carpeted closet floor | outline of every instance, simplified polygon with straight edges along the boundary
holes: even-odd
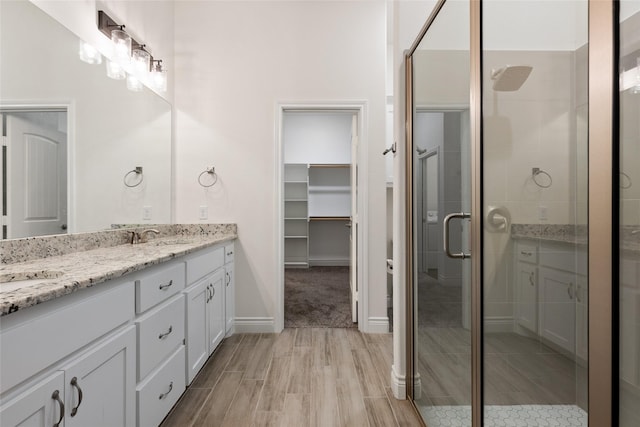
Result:
[[[307,269],[285,269],[285,328],[319,327],[342,328],[356,327],[352,320],[350,296],[349,273],[349,267],[311,267]]]

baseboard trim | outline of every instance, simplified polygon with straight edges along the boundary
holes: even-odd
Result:
[[[273,333],[275,330],[275,321],[273,317],[235,317],[234,327],[235,333]]]
[[[483,328],[484,326],[484,332],[491,333],[499,333],[514,332],[514,321],[513,317],[507,316],[497,316],[493,317],[489,317],[485,318]]]
[[[368,317],[368,324],[366,329],[366,333],[389,333],[389,317]]]
[[[391,387],[393,395],[396,399],[401,400],[406,400],[407,396],[406,381],[406,376],[398,374],[395,369],[395,365],[392,365],[390,374],[391,378]]]

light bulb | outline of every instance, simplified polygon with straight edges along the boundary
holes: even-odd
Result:
[[[79,44],[79,56],[80,60],[89,64],[98,64],[102,63],[102,55],[98,51],[98,50],[91,45],[87,43],[80,39]]]

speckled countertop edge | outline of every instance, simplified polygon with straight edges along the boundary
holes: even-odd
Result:
[[[40,280],[19,289],[0,292],[0,316],[4,316],[25,308],[33,306],[123,276],[173,259],[207,247],[237,239],[237,227],[225,224],[212,232],[193,228],[199,226],[183,226],[174,230],[174,234],[166,235],[152,242],[136,245],[124,244],[74,252],[56,256],[3,265],[0,268],[0,275],[6,276],[13,274]],[[59,277],[48,279],[37,273],[52,271],[62,273]],[[180,244],[171,244],[177,237],[181,239]]]
[[[524,239],[537,241],[554,242],[573,244],[581,246],[588,246],[587,226],[565,225],[561,224],[557,225],[531,224],[511,224],[511,237],[514,239]],[[621,249],[623,253],[627,253],[636,256],[640,254],[640,234],[633,232],[639,228],[632,226],[624,226],[621,230],[620,235]]]

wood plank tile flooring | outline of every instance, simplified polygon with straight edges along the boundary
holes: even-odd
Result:
[[[303,328],[297,329],[286,328],[281,334],[237,334],[223,341],[161,426],[165,427],[234,426],[240,427],[287,426],[303,427],[358,426],[382,427],[422,425],[410,403],[393,398],[389,384],[392,355],[392,334],[362,334],[356,329]]]

